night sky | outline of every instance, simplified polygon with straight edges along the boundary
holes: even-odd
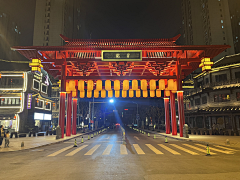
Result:
[[[90,33],[92,39],[97,38],[97,39],[102,38],[170,38],[178,34],[181,24],[181,0],[82,0],[82,2],[86,16],[85,22],[87,37],[90,37]],[[0,0],[0,8],[11,14],[11,17],[21,24],[21,33],[22,33],[20,45],[24,46],[27,45],[32,45],[35,7],[35,0]]]

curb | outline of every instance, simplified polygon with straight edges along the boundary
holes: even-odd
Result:
[[[52,145],[60,143],[74,139],[79,137],[83,135],[89,134],[90,132],[87,133],[81,134],[80,134],[74,137],[68,138],[70,139],[65,139],[60,141],[49,143],[43,145],[32,147],[26,149],[22,149],[11,151],[5,151],[1,152],[0,150],[0,153],[8,153],[22,151],[34,149],[40,148],[46,146]],[[103,128],[99,129],[96,129],[98,130],[93,131],[90,133],[97,131],[102,130],[100,129],[105,129]]]
[[[170,135],[165,135],[158,133],[153,132],[148,130],[144,130],[144,131],[154,134],[158,134],[158,135],[166,137],[167,136],[169,138],[178,140],[183,141],[185,141],[197,143],[205,144],[208,145],[206,144],[213,145],[219,145],[223,146],[221,144],[213,143],[204,141],[200,141],[188,139],[183,139],[178,137],[168,136]]]

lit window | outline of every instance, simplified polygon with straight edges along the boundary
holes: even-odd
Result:
[[[221,20],[221,23],[223,23],[223,20]]]
[[[224,28],[224,26],[221,27]]]

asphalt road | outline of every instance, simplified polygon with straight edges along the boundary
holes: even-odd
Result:
[[[150,137],[127,128],[126,129],[126,145],[122,145],[122,137],[120,129],[109,130],[89,140],[84,136],[84,144],[79,137],[77,140],[78,147],[73,147],[74,139],[63,143],[51,145],[36,149],[16,152],[0,153],[0,179],[14,179],[23,180],[47,179],[88,180],[139,180],[192,179],[240,179],[240,151],[234,148],[228,149],[212,146],[210,148],[212,156],[206,156],[206,149],[205,145],[199,145],[190,142],[168,139],[168,143],[164,143],[164,137],[160,136],[153,140],[152,133]]]

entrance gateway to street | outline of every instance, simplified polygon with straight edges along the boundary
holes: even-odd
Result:
[[[231,46],[225,45],[193,45],[181,46],[174,44],[181,35],[168,39],[70,39],[62,35],[60,35],[66,44],[62,46],[42,46],[12,47],[12,50],[16,50],[31,61],[30,65],[33,71],[38,72],[42,67],[50,74],[54,77],[60,76],[61,82],[60,102],[59,115],[59,123],[62,133],[62,139],[64,136],[65,112],[65,102],[67,93],[66,136],[76,135],[77,98],[91,98],[93,95],[95,98],[118,97],[141,97],[145,98],[150,97],[164,98],[165,114],[166,133],[170,135],[170,126],[172,126],[172,135],[177,135],[176,111],[175,106],[175,93],[177,93],[179,124],[180,137],[183,137],[183,125],[185,124],[183,94],[182,87],[182,80],[193,71],[200,67],[205,71],[210,70],[213,63],[210,60]],[[169,115],[169,103],[170,101],[171,121]]]

